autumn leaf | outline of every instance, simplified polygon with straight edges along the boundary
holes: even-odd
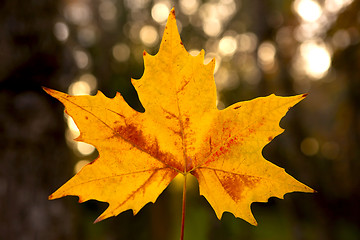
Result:
[[[178,174],[186,175],[191,174],[197,178],[201,194],[206,198],[213,208],[218,218],[226,211],[255,225],[256,221],[251,212],[250,206],[252,202],[266,202],[269,197],[283,198],[284,194],[295,191],[313,192],[313,190],[296,180],[279,167],[265,160],[262,155],[262,148],[283,131],[279,126],[279,122],[289,109],[303,99],[305,95],[282,97],[272,95],[234,104],[223,110],[218,110],[216,106],[216,90],[213,74],[216,59],[204,66],[204,50],[197,56],[191,56],[185,49],[178,32],[173,8],[169,16],[159,51],[154,57],[143,52],[145,69],[142,77],[138,80],[132,79],[132,83],[137,91],[141,102],[145,109],[144,113],[137,112],[128,105],[118,92],[114,98],[108,98],[99,92],[94,96],[71,96],[54,90],[43,88],[46,92],[65,104],[65,112],[73,118],[81,133],[76,140],[94,145],[99,153],[99,157],[89,164],[51,195],[48,199],[54,199],[69,195],[77,195],[80,203],[92,199],[109,203],[108,208],[97,218],[97,222],[132,208],[135,215],[147,202],[154,202],[163,191]]]

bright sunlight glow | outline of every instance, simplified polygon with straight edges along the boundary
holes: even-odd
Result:
[[[330,54],[328,50],[324,45],[325,44],[320,44],[314,41],[307,41],[303,43],[302,43],[300,47],[300,54],[304,62],[304,70],[307,75],[312,77],[316,79],[318,79],[324,76],[327,72],[331,64],[331,58]]]
[[[322,9],[318,3],[312,0],[296,0],[294,3],[294,8],[297,14],[305,21],[310,22],[314,22],[318,20],[322,14]]]

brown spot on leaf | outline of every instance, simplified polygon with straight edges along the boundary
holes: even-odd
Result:
[[[88,120],[88,116],[85,116],[85,119]]]
[[[134,125],[129,125],[125,126],[120,126],[116,128],[115,129],[116,132],[124,139],[132,144],[135,144],[139,146],[143,146],[145,143],[145,141],[142,135],[142,131],[140,130],[139,132],[137,129]]]
[[[183,45],[183,43],[184,42],[180,41],[180,44]]]
[[[169,119],[175,118],[176,120],[177,116],[175,114],[163,108],[161,108],[162,110],[163,111],[167,114],[169,115],[166,115],[166,118]]]
[[[269,136],[268,139],[269,142],[273,140],[273,137],[271,136]]]
[[[184,89],[188,84],[190,81],[185,81],[187,80],[183,79],[185,83],[182,85],[182,87],[176,92],[178,93],[184,90]]]
[[[233,145],[239,144],[242,140],[243,142],[243,138],[241,138],[234,136],[235,137],[231,137],[222,145],[213,152],[212,152],[214,148],[212,145],[211,139],[209,139],[210,151],[209,157],[208,158],[204,165],[206,165],[211,162],[216,161],[217,159],[231,150]]]
[[[229,173],[219,171],[215,171],[215,173],[217,177],[224,189],[228,194],[235,202],[239,202],[243,197],[244,190],[247,189],[253,189],[255,186],[260,180],[259,178],[252,176],[251,176]]]
[[[242,106],[237,106],[232,109],[238,109]]]
[[[115,127],[116,137],[120,137],[141,151],[148,153],[151,156],[167,165],[177,169],[180,171],[183,171],[183,166],[179,165],[175,160],[175,157],[171,154],[167,152],[162,151],[159,146],[158,142],[156,138],[150,137],[144,135],[142,130],[137,128],[134,124],[127,124],[129,125]]]
[[[308,96],[308,93],[304,94],[301,96],[304,97]]]
[[[144,50],[143,52],[143,56],[146,56],[146,52]]]

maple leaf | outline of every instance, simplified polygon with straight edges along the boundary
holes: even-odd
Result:
[[[84,167],[72,178],[51,195],[49,199],[59,198],[68,195],[77,195],[80,203],[92,199],[109,203],[108,207],[94,222],[116,215],[131,208],[135,215],[147,202],[154,202],[161,193],[178,174],[193,174],[198,180],[200,192],[210,203],[219,219],[226,210],[256,226],[250,207],[252,202],[265,202],[272,196],[282,198],[286,193],[296,191],[313,192],[313,190],[296,180],[279,167],[265,160],[262,155],[262,148],[283,131],[279,126],[279,121],[293,105],[304,99],[305,95],[282,97],[272,95],[234,104],[223,110],[218,110],[216,106],[216,90],[213,74],[216,59],[204,66],[204,50],[197,56],[191,56],[184,48],[177,29],[174,10],[171,9],[159,51],[154,57],[143,52],[145,69],[140,80],[131,80],[145,109],[144,113],[137,112],[130,107],[118,92],[113,99],[105,97],[100,91],[94,96],[71,96],[54,90],[43,88],[46,92],[61,101],[65,106],[65,111],[73,118],[81,133],[76,140],[92,144],[98,149],[99,157]]]

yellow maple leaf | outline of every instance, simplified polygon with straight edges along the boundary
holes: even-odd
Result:
[[[204,51],[194,58],[186,51],[181,41],[176,24],[174,8],[169,16],[159,51],[154,57],[144,52],[145,71],[140,80],[131,80],[145,109],[144,114],[130,108],[119,93],[111,100],[99,92],[94,96],[71,96],[54,90],[43,88],[46,92],[61,101],[65,106],[65,111],[73,118],[81,133],[77,140],[94,145],[99,150],[99,157],[84,168],[49,197],[53,199],[69,195],[79,196],[79,202],[94,199],[109,203],[108,207],[98,218],[96,222],[118,214],[131,208],[135,215],[147,202],[154,202],[161,193],[178,174],[193,174],[199,182],[200,194],[206,198],[215,211],[216,215],[220,219],[224,211],[228,211],[252,224],[257,224],[250,210],[251,202],[265,202],[272,196],[282,198],[286,193],[296,191],[313,192],[313,190],[296,180],[279,167],[265,160],[262,155],[262,148],[283,131],[279,126],[279,121],[291,107],[303,99],[305,95],[282,97],[272,95],[234,104],[223,110],[218,110],[216,106],[216,90],[213,75],[215,60],[204,66]]]

